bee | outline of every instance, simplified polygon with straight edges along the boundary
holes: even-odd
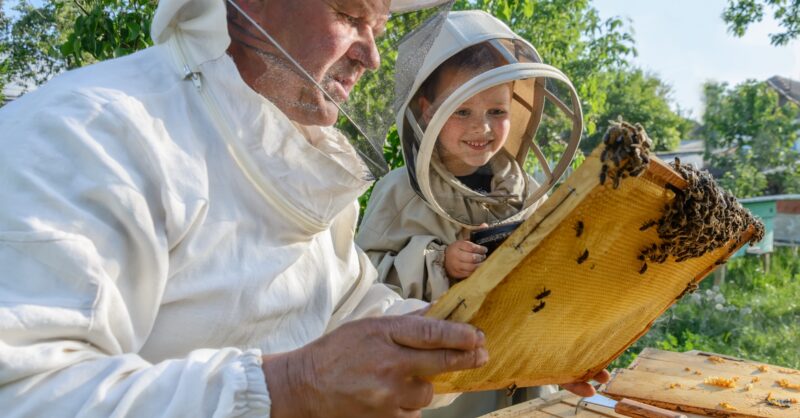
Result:
[[[646,262],[642,264],[642,266],[639,271],[639,274],[644,274],[647,270],[648,266]]]
[[[579,220],[575,225],[574,228],[576,232],[576,237],[580,237],[582,235],[584,228],[584,224],[583,222]]]
[[[793,402],[789,399],[778,399],[773,397],[771,392],[769,392],[765,401],[766,403],[772,406],[774,406],[782,408],[790,408]]]
[[[589,256],[589,252],[587,248],[577,259],[577,264],[581,264],[587,260]]]
[[[506,391],[506,395],[507,397],[511,397],[515,394],[518,387],[517,386],[515,383],[511,383],[513,384],[509,386]]]
[[[621,149],[618,149],[612,154],[611,159],[615,166],[615,167],[619,167],[623,158],[620,154]]]
[[[689,294],[693,293],[697,290],[699,286],[695,283],[693,282],[689,282],[686,287],[678,297],[676,297],[676,300],[680,300],[681,298],[687,294]]]
[[[639,229],[640,231],[644,231],[658,224],[658,222],[654,220],[652,220],[645,222]]]
[[[618,189],[620,184],[620,179],[621,181],[622,176],[618,174],[615,174],[613,177],[613,187],[614,189]]]
[[[541,300],[541,299],[545,298],[551,294],[551,291],[545,287],[543,287],[543,291],[539,293],[536,297],[537,300]]]
[[[545,305],[545,301],[540,301],[538,305],[535,306],[532,310],[533,313],[536,313],[544,309]]]
[[[637,177],[644,172],[647,168],[647,163],[644,163],[644,164],[634,169],[630,172],[630,176],[633,177]]]
[[[602,167],[599,178],[600,180],[600,184],[603,185],[604,185],[605,182],[608,174],[608,165],[605,165],[605,163]]]
[[[465,300],[466,299],[461,299],[454,309],[445,317],[445,320],[449,320],[455,313],[457,309],[458,310],[461,307],[467,308],[467,306]]]

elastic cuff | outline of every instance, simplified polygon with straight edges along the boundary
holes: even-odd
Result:
[[[445,269],[445,251],[448,246],[432,242],[428,245],[425,257],[426,261],[426,271],[427,273],[425,290],[426,300],[433,301],[437,299],[450,288],[450,282]]]
[[[267,417],[270,415],[271,401],[262,367],[262,362],[261,351],[257,349],[251,349],[241,354],[240,358],[240,362],[244,372],[245,381],[243,390],[237,391],[234,401],[235,403],[232,416],[237,417]]]

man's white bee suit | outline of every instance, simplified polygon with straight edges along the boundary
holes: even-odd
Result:
[[[154,48],[67,73],[0,110],[0,140],[5,150],[0,155],[0,406],[4,417],[74,417],[78,416],[191,417],[270,416],[270,398],[261,367],[261,354],[282,352],[303,346],[347,320],[365,316],[407,312],[425,306],[421,301],[404,301],[375,279],[375,272],[366,256],[352,244],[358,214],[357,197],[369,187],[365,166],[345,137],[333,128],[297,126],[267,100],[246,85],[226,51],[229,44],[225,6],[222,0],[161,0],[153,25]]]

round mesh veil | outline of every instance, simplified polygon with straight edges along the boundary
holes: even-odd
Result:
[[[402,68],[413,74],[424,61],[454,1],[426,1],[418,4],[434,6],[420,10],[404,11],[413,8],[415,2],[392,2],[392,10],[402,10],[389,15],[383,33],[368,33],[354,29],[344,36],[358,37],[358,42],[346,39],[319,38],[319,46],[313,45],[314,39],[303,45],[280,38],[278,33],[270,33],[268,25],[259,25],[256,18],[248,15],[232,0],[227,0],[232,10],[241,15],[245,23],[235,29],[257,40],[257,47],[250,46],[262,59],[269,70],[255,81],[274,88],[285,86],[285,93],[279,92],[267,98],[280,108],[307,114],[317,113],[326,123],[299,123],[321,125],[334,123],[345,136],[366,165],[365,178],[374,179],[389,171],[383,155],[383,147],[386,136],[394,121],[395,91],[395,68]],[[379,3],[389,3],[375,0],[307,0],[306,2],[333,14],[355,28],[364,28],[360,21],[372,15],[364,11],[375,9]],[[343,53],[343,57],[326,69],[315,68],[315,47],[323,56],[334,45],[356,45]],[[425,24],[426,35],[418,38],[415,51],[397,64],[397,48],[407,34]],[[373,56],[373,50],[381,57],[373,68],[366,68],[364,55]],[[331,112],[335,119],[329,122]],[[264,0],[284,2],[288,0]],[[301,86],[293,90],[294,85]]]
[[[515,35],[503,23],[482,11],[450,12],[428,55],[428,61],[420,68],[397,111],[397,123],[411,184],[415,191],[438,214],[469,229],[498,226],[518,222],[530,215],[567,169],[577,149],[582,129],[582,115],[577,93],[568,78],[556,68],[543,63],[533,46]],[[561,157],[553,161],[548,159],[542,149],[553,149],[555,144],[562,144]],[[398,86],[404,85],[409,75],[397,74]],[[402,44],[400,62],[407,48]]]

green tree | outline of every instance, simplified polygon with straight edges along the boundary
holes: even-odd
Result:
[[[121,56],[150,45],[149,28],[156,4],[155,0],[104,0],[82,1],[46,0],[37,6],[27,0],[21,0],[12,8],[16,16],[12,19],[6,16],[0,16],[0,53],[4,58],[0,71],[0,83],[15,82],[24,85],[39,85],[60,72],[94,62]]]
[[[3,93],[6,82],[8,69],[10,62],[8,57],[7,44],[1,40],[6,38],[10,25],[10,21],[5,14],[2,0],[0,0],[0,103],[3,103],[5,99]]]
[[[774,18],[784,30],[782,32],[770,34],[771,43],[776,46],[785,45],[800,35],[800,0],[729,0],[727,6],[722,15],[723,20],[728,24],[728,30],[735,35],[740,37],[744,35],[751,24],[762,21],[766,8],[771,9]]]
[[[606,105],[606,90],[610,80],[607,73],[628,67],[628,59],[636,55],[632,33],[618,16],[602,21],[597,10],[586,0],[565,1],[555,0],[458,0],[454,9],[480,8],[487,11],[507,23],[512,30],[532,43],[545,62],[562,70],[572,81],[578,92],[584,112],[586,129],[589,134],[593,134]]]
[[[659,151],[665,151],[677,148],[681,139],[685,138],[692,127],[692,122],[670,108],[671,87],[653,75],[644,73],[640,68],[631,70],[620,70],[609,74],[611,81],[607,89],[605,109],[599,117],[599,129],[593,134],[588,136],[582,144],[582,149],[589,151],[599,144],[610,121],[615,120],[620,116],[631,123],[641,123],[646,129],[649,135],[654,142],[654,150]]]
[[[795,192],[800,178],[798,174],[798,162],[800,155],[795,148],[800,130],[800,109],[790,102],[780,106],[777,92],[763,82],[749,80],[731,88],[725,83],[707,83],[704,87],[706,109],[703,118],[703,132],[706,142],[706,157],[714,168],[722,172],[721,183],[740,197],[764,194]]]
[[[69,6],[62,6],[49,1],[38,8],[26,0],[20,0],[12,9],[16,16],[13,20],[4,15],[0,24],[0,53],[4,58],[4,62],[0,70],[0,78],[3,83],[15,82],[22,85],[30,85],[41,84],[64,69],[64,63],[58,50],[58,45],[64,40],[63,29],[67,27],[71,15]]]
[[[60,52],[66,58],[69,68],[77,67],[90,63],[123,56],[152,45],[150,37],[150,27],[157,3],[156,0],[93,0],[84,5],[78,0],[74,0],[74,4],[78,5],[80,13],[66,39],[61,45]]]

